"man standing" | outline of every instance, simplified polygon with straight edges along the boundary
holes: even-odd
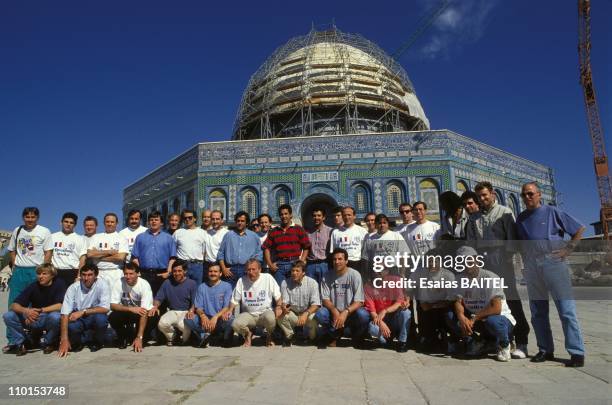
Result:
[[[127,240],[116,231],[118,220],[117,214],[109,213],[104,216],[105,232],[96,234],[92,239],[88,247],[88,251],[87,258],[93,260],[100,272],[99,277],[106,280],[111,286],[122,277],[122,269],[129,250]]]
[[[141,352],[143,348],[143,342],[148,319],[148,312],[153,306],[153,298],[151,288],[147,281],[139,277],[138,267],[133,262],[127,262],[123,270],[123,277],[112,286],[110,306],[112,311],[109,317],[110,324],[117,334],[119,349],[125,349],[130,341],[135,352]]]
[[[294,262],[298,260],[305,261],[311,246],[307,233],[301,226],[293,224],[292,217],[292,210],[291,206],[287,204],[283,204],[278,209],[281,224],[270,231],[267,238],[262,246],[265,262],[279,285],[289,276]],[[274,263],[272,260],[273,257],[277,259]]]
[[[128,245],[128,254],[126,260],[128,263],[131,259],[131,254],[136,237],[147,230],[147,228],[141,225],[141,214],[139,210],[133,209],[128,212],[128,216],[127,227],[120,231],[119,234],[124,237],[127,241]]]
[[[198,347],[205,347],[209,341],[214,340],[222,346],[229,347],[232,333],[231,324],[233,320],[233,314],[229,310],[230,302],[232,294],[232,288],[230,284],[221,280],[221,269],[219,265],[213,264],[208,269],[208,273],[206,282],[200,285],[197,290],[194,301],[195,315],[192,319],[186,319],[185,323],[192,332],[196,334],[198,343]]]
[[[290,346],[295,333],[294,328],[298,327],[302,328],[303,336],[311,340],[315,340],[317,329],[317,322],[314,318],[315,314],[320,307],[321,303],[318,283],[313,279],[307,276],[305,272],[306,268],[305,262],[297,261],[293,266],[291,270],[291,277],[283,281],[280,288],[283,304],[282,313],[277,322],[278,327],[281,329],[285,337],[283,346]]]
[[[202,211],[201,215],[202,217],[202,224],[201,228],[206,231],[212,228],[212,211],[209,209],[205,209],[207,210]]]
[[[79,270],[83,265],[87,256],[87,243],[85,239],[74,231],[78,218],[77,214],[70,212],[66,212],[62,217],[61,223],[62,231],[53,233],[44,246],[45,258],[45,263],[52,263],[57,272],[57,277],[62,280],[66,286],[70,285],[77,279]]]
[[[362,250],[362,259],[365,263],[364,265],[368,278],[372,275],[374,259],[377,256],[381,257],[386,256],[394,256],[398,253],[408,252],[408,248],[406,243],[402,236],[397,232],[390,230],[389,219],[385,214],[379,214],[375,216],[375,224],[377,228],[377,232],[365,239]],[[394,267],[389,269],[392,274],[403,274],[403,269],[400,273],[400,270]]]
[[[405,230],[402,234],[409,247],[413,254],[418,255],[422,255],[435,247],[434,241],[439,239],[441,233],[439,225],[432,221],[427,220],[426,216],[427,212],[427,206],[425,202],[419,201],[414,203],[412,210],[415,220],[415,222],[407,226]]]
[[[189,278],[195,281],[198,286],[203,282],[203,269],[204,253],[206,249],[205,242],[207,238],[206,231],[197,226],[197,216],[193,210],[185,209],[182,214],[184,228],[178,229],[173,235],[176,245],[176,256],[180,259],[188,262],[188,269],[187,274]]]
[[[412,205],[407,202],[403,202],[398,208],[400,215],[402,219],[402,224],[396,226],[394,230],[396,232],[401,233],[405,232],[408,226],[414,224],[415,222],[413,218],[413,213],[412,209],[413,209]]]
[[[60,311],[66,290],[66,286],[61,279],[56,279],[56,271],[52,264],[46,263],[36,267],[37,281],[26,287],[14,301],[7,312],[2,315],[7,329],[8,345],[3,348],[3,353],[16,352],[17,356],[24,356],[27,352],[24,344],[28,337],[27,329],[34,338],[34,345],[40,337],[43,331],[46,331],[42,347],[45,354],[49,354],[55,350],[60,327]]]
[[[149,226],[148,230],[137,237],[132,252],[132,261],[140,268],[142,277],[149,282],[154,295],[156,295],[162,283],[169,277],[173,263],[176,257],[176,245],[175,241],[171,235],[162,231],[162,224],[161,213],[154,211],[149,214],[148,219]]]
[[[166,228],[165,230],[168,234],[173,235],[181,226],[181,218],[180,214],[176,213],[172,213],[168,215],[167,220]]]
[[[504,279],[507,286],[506,296],[509,307],[516,322],[514,333],[516,344],[511,350],[513,358],[522,359],[527,358],[527,350],[529,327],[516,286],[516,279],[514,270],[513,257],[515,253],[517,236],[514,215],[511,209],[498,203],[492,184],[488,182],[480,182],[474,187],[480,203],[480,210],[478,214],[471,215],[466,228],[466,238],[470,241],[475,241],[478,252],[484,256],[485,268],[494,272]]]
[[[539,352],[530,360],[534,363],[554,359],[554,343],[549,320],[549,291],[553,297],[563,328],[566,350],[572,355],[567,367],[580,367],[584,365],[585,351],[582,335],[576,312],[576,307],[571,291],[572,286],[567,258],[576,243],[580,240],[585,229],[578,221],[556,207],[542,204],[540,190],[535,182],[523,184],[521,196],[526,208],[517,218],[517,229],[520,239],[534,242],[523,242],[523,251],[525,267],[525,278],[530,301],[531,320],[536,336]],[[567,243],[563,241],[565,233],[571,236],[571,241]]]
[[[377,231],[377,229],[375,221],[376,214],[372,212],[370,212],[365,215],[364,220],[365,225],[367,230],[367,234],[366,238],[372,237]]]
[[[334,272],[329,272],[321,285],[322,307],[317,311],[315,318],[324,330],[319,342],[321,349],[330,346],[335,347],[337,339],[341,337],[346,326],[350,329],[354,346],[358,348],[362,346],[363,340],[368,328],[370,318],[367,310],[363,308],[364,300],[364,293],[361,275],[355,270],[348,267],[348,253],[343,248],[336,248],[332,253]]]
[[[258,218],[258,220],[260,227],[260,229],[258,235],[260,238],[262,244],[263,244],[267,237],[269,231],[270,231],[272,223],[272,219],[270,215],[266,213],[262,213]]]
[[[441,222],[441,227],[442,239],[453,240],[461,240],[465,239],[465,229],[468,218],[468,215],[466,211],[462,206],[461,198],[455,193],[451,191],[447,191],[439,195],[439,203],[440,207],[444,212]]]
[[[356,270],[361,273],[364,271],[361,258],[363,242],[368,232],[362,227],[355,224],[355,211],[353,207],[348,206],[342,208],[342,216],[344,225],[340,228],[334,229],[331,235],[330,249],[330,253],[339,248],[346,250],[348,254],[348,266]]]
[[[234,215],[234,219],[236,226],[232,231],[227,232],[223,238],[217,257],[221,267],[224,279],[235,287],[238,281],[245,273],[245,266],[249,259],[254,258],[261,261],[262,253],[259,236],[246,228],[250,218],[248,213],[241,211]]]
[[[342,216],[342,208],[341,206],[337,206],[332,210],[332,214],[334,225],[334,229],[337,229],[343,226],[344,224]]]
[[[9,281],[9,294],[8,303],[9,307],[14,300],[27,286],[36,281],[36,267],[42,264],[44,260],[44,246],[47,240],[51,235],[47,228],[37,224],[39,217],[39,210],[35,207],[25,207],[22,212],[22,217],[24,224],[14,229],[12,233],[8,246],[10,265],[13,270],[12,275]]]
[[[311,246],[308,252],[306,272],[307,276],[314,279],[319,283],[321,282],[328,271],[328,259],[327,257],[332,229],[325,224],[326,214],[324,208],[315,208],[312,212],[312,216],[314,227],[308,234],[308,238],[311,244]]]
[[[452,335],[456,338],[460,336],[467,338],[468,347],[471,347],[468,354],[479,355],[486,351],[486,345],[481,342],[473,342],[472,337],[475,331],[479,330],[484,336],[490,336],[494,338],[497,349],[497,360],[506,362],[511,359],[510,343],[513,327],[516,323],[507,304],[502,285],[502,280],[494,273],[479,267],[476,260],[477,252],[473,247],[463,246],[457,250],[457,256],[470,257],[472,265],[467,266],[468,262],[466,259],[466,270],[460,274],[457,283],[458,287],[455,292],[454,312],[448,312],[448,324],[452,331]]]
[[[60,342],[58,357],[65,357],[70,349],[74,352],[81,350],[84,336],[88,330],[93,330],[94,339],[89,346],[91,351],[95,352],[102,348],[104,343],[104,338],[108,325],[107,313],[110,308],[110,289],[106,280],[98,277],[98,267],[89,261],[80,270],[80,281],[74,283],[67,289],[61,309]]]
[[[224,225],[223,214],[220,210],[214,210],[211,214],[212,228],[205,231],[206,235],[205,246],[204,275],[208,275],[208,268],[217,262],[218,252],[224,237],[228,230]]]
[[[187,263],[181,260],[177,260],[172,263],[172,277],[165,281],[155,296],[153,307],[149,311],[149,317],[153,317],[159,314],[159,307],[163,304],[167,304],[169,310],[159,319],[158,328],[166,338],[168,346],[173,346],[175,342],[175,338],[174,334],[175,328],[181,332],[183,345],[189,341],[191,330],[185,323],[185,319],[194,319],[194,300],[197,288],[196,282],[186,277],[186,271]]]
[[[86,216],[83,221],[84,237],[86,244],[87,248],[89,248],[92,239],[97,232],[98,221],[95,217],[91,216]]]
[[[252,345],[252,333],[250,329],[259,326],[263,327],[267,330],[266,346],[273,346],[272,336],[276,325],[276,319],[281,316],[283,306],[280,289],[274,278],[269,273],[261,273],[261,263],[255,259],[248,259],[245,276],[239,279],[233,294],[228,312],[233,313],[236,306],[240,304],[240,312],[233,321],[232,330],[244,338],[244,348]],[[273,311],[273,301],[275,306]]]

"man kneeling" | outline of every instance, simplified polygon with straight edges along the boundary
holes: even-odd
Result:
[[[153,317],[159,314],[159,307],[166,302],[169,310],[159,319],[158,328],[166,338],[168,346],[172,346],[175,342],[175,327],[182,335],[182,344],[188,343],[191,331],[189,327],[184,321],[186,319],[193,319],[194,315],[194,311],[193,307],[197,286],[194,280],[187,278],[187,274],[188,262],[178,259],[172,265],[172,277],[164,281],[160,289],[155,296],[153,307],[149,312],[149,317]]]
[[[493,279],[499,281],[499,277],[493,272],[480,268],[475,264],[471,266],[466,266],[466,270],[462,273],[458,280],[458,287],[455,294],[454,311],[448,313],[449,326],[455,339],[460,336],[465,337],[468,345],[468,355],[480,355],[485,353],[487,346],[482,341],[474,342],[472,338],[475,331],[479,331],[484,336],[492,336],[498,349],[497,354],[497,360],[507,362],[511,357],[510,348],[513,326],[516,322],[511,313],[506,301],[503,289],[493,286],[498,286],[499,282],[493,282]],[[477,252],[469,246],[463,246],[457,250],[457,256],[472,257],[472,264],[476,261]],[[468,278],[469,282],[464,282],[463,278]],[[477,281],[478,286],[471,286]],[[460,287],[465,284],[471,287]]]
[[[277,320],[277,324],[284,334],[285,338],[282,346],[290,346],[294,335],[294,328],[301,327],[303,332],[304,337],[314,340],[316,336],[317,326],[317,322],[314,318],[315,313],[319,309],[321,304],[318,283],[313,279],[305,275],[306,267],[305,263],[301,261],[297,261],[292,267],[289,278],[283,281],[281,285],[281,294],[283,302],[283,309],[281,317]]]
[[[208,277],[205,283],[200,284],[197,290],[194,302],[195,314],[194,318],[185,320],[185,323],[196,336],[198,347],[205,347],[211,339],[220,338],[220,344],[227,347],[232,334],[231,325],[233,313],[229,309],[230,302],[232,294],[232,287],[230,283],[221,280],[221,267],[217,264],[212,264],[208,269]]]
[[[267,273],[261,273],[261,264],[257,259],[253,258],[247,261],[246,266],[246,275],[242,276],[238,281],[231,300],[229,311],[233,313],[235,307],[240,304],[240,312],[232,323],[233,330],[244,338],[244,347],[251,346],[252,333],[250,329],[259,326],[263,326],[267,332],[266,346],[273,346],[272,336],[276,325],[276,320],[282,313],[282,302],[280,289],[273,276]],[[276,305],[273,311],[273,299]]]
[[[74,352],[79,351],[82,347],[85,333],[89,330],[94,330],[94,338],[90,345],[90,349],[93,353],[103,347],[104,338],[108,325],[107,313],[110,308],[110,289],[105,279],[98,279],[98,267],[93,263],[86,262],[80,270],[80,280],[75,282],[67,289],[61,309],[60,344],[58,352],[58,357],[65,357],[70,349]]]
[[[139,277],[139,270],[137,265],[131,262],[127,262],[123,270],[123,277],[115,282],[111,292],[111,308],[112,312],[109,317],[109,322],[116,333],[118,338],[118,348],[125,349],[130,341],[135,352],[141,352],[143,347],[143,341],[148,319],[148,312],[153,306],[153,302],[152,291],[149,283],[145,280]]]
[[[66,289],[64,282],[60,279],[56,279],[57,272],[53,265],[47,263],[36,267],[37,281],[31,284],[18,296],[10,307],[10,310],[3,315],[7,330],[8,344],[3,350],[4,353],[15,352],[18,357],[28,353],[24,344],[29,337],[27,330],[33,338],[35,345],[44,331],[43,353],[48,354],[55,350],[60,326],[60,311]]]

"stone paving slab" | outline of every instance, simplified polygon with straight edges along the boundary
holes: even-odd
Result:
[[[569,357],[564,351],[560,324],[553,309],[551,319],[559,361],[535,364],[525,360],[514,360],[504,364],[489,358],[466,360],[410,352],[401,354],[388,350],[356,350],[351,347],[342,347],[320,350],[313,347],[235,348],[147,347],[142,354],[108,347],[94,354],[85,350],[62,359],[36,351],[20,358],[13,355],[0,355],[0,383],[64,383],[70,385],[70,395],[68,400],[36,400],[20,401],[1,399],[0,404],[147,404],[321,404],[453,404],[457,403],[500,404],[611,404],[612,346],[612,307],[608,302],[582,301],[577,304],[587,347],[587,365],[582,369],[566,369],[561,361]],[[532,333],[529,350],[533,355],[537,350]],[[1,303],[6,303],[6,294],[0,294]],[[3,324],[0,333],[4,335]]]

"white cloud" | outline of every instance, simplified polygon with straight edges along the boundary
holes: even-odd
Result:
[[[483,36],[492,11],[500,2],[500,0],[453,0],[447,7],[436,19],[428,29],[423,32],[422,36],[415,45],[421,55],[428,58],[447,57],[454,51],[461,49],[466,44],[476,42]],[[419,8],[424,13],[429,13],[433,8],[439,6],[440,0],[418,0]]]

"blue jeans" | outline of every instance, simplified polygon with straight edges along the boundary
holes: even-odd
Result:
[[[585,355],[585,350],[582,335],[576,312],[575,302],[572,295],[572,286],[567,261],[555,259],[551,257],[543,257],[527,261],[524,273],[530,300],[531,320],[536,337],[539,350],[548,353],[554,353],[554,343],[549,318],[549,291],[552,296],[561,322],[565,340],[565,348],[572,355]]]
[[[319,263],[308,263],[306,270],[306,275],[316,280],[320,284],[325,276],[329,270],[327,262],[321,262]]]
[[[233,265],[226,265],[226,267],[229,267],[231,272],[233,273],[233,277],[230,278],[222,277],[223,280],[229,282],[232,286],[232,288],[235,288],[238,280],[243,276],[245,275],[245,271],[246,269],[245,265],[235,264],[231,264]]]
[[[485,333],[495,338],[496,344],[498,346],[507,347],[512,339],[513,326],[508,318],[502,315],[492,315],[476,323],[473,328],[477,330],[484,328]],[[461,329],[458,318],[452,310],[447,313],[447,324],[453,336],[457,337],[461,336]]]
[[[203,283],[203,263],[201,262],[188,262],[187,277],[195,281],[198,286]]]
[[[348,328],[353,339],[358,338],[362,338],[367,332],[370,319],[369,313],[362,307],[356,311],[349,315],[345,324],[345,329]],[[333,319],[328,309],[322,306],[315,315],[315,318],[322,328],[322,335],[334,335],[337,333],[343,331],[337,331],[333,326]]]
[[[38,319],[30,325],[26,325],[24,316],[13,311],[9,311],[3,314],[3,318],[7,329],[8,345],[22,345],[27,338],[26,328],[32,333],[38,333],[46,330],[43,347],[56,344],[60,328],[60,320],[61,316],[59,312],[40,313]]]
[[[69,322],[68,327],[69,338],[71,345],[81,345],[85,339],[86,332],[93,330],[94,334],[94,343],[95,343],[101,346],[104,344],[104,339],[108,325],[108,318],[106,314],[100,314],[99,313],[82,317],[73,322]]]
[[[280,260],[275,263],[278,267],[277,271],[274,273],[274,277],[280,287],[282,281],[283,281],[290,277],[291,273],[291,269],[295,261]]]
[[[396,336],[399,342],[404,343],[408,340],[409,330],[411,315],[410,309],[400,310],[399,309],[394,312],[387,314],[383,320],[391,330],[392,336]],[[368,329],[369,333],[373,338],[377,338],[383,344],[387,343],[386,339],[382,335],[379,327],[372,322],[369,322]]]
[[[192,333],[196,334],[196,335],[200,342],[204,339],[211,335],[222,335],[223,341],[228,341],[233,333],[231,326],[233,320],[233,316],[226,321],[218,318],[215,328],[212,333],[208,333],[202,328],[200,319],[199,315],[195,314],[193,319],[184,319],[184,324],[191,329]]]

